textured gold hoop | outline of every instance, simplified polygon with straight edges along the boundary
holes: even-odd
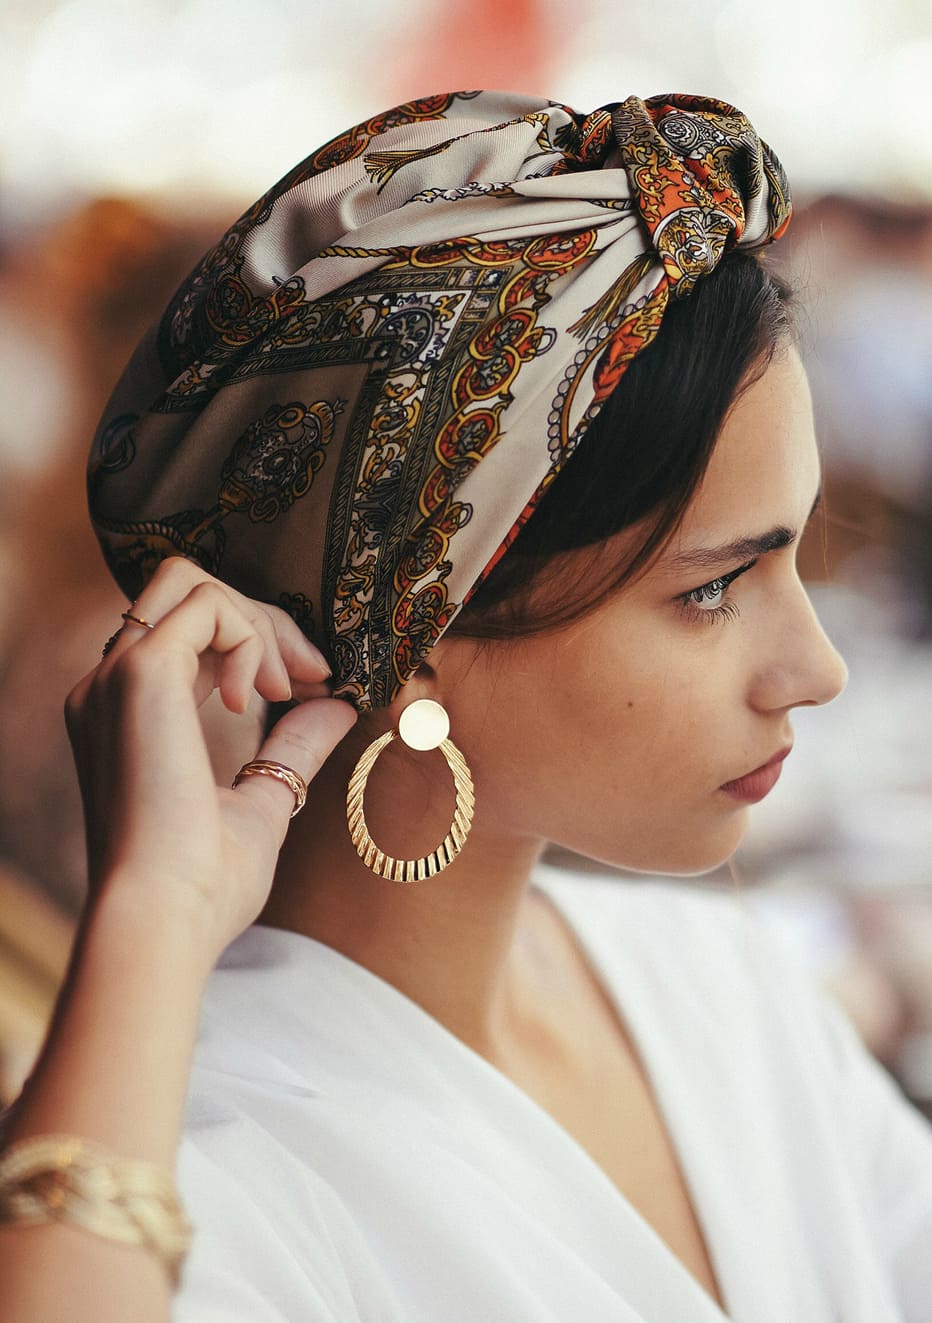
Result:
[[[474,789],[470,771],[459,749],[448,737],[437,745],[452,772],[456,794],[453,822],[446,837],[432,853],[414,860],[396,859],[382,851],[371,838],[365,820],[363,802],[368,777],[381,752],[399,735],[391,729],[371,743],[362,754],[350,779],[347,800],[347,818],[350,834],[357,852],[365,865],[378,875],[390,880],[407,883],[431,877],[447,868],[461,851],[471,828],[474,814]]]

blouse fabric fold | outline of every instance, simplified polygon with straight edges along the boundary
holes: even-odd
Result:
[[[391,985],[337,952],[304,935],[255,926],[230,945],[207,987],[178,1174],[182,1199],[197,1231],[172,1318],[178,1323],[673,1323],[929,1323],[932,1289],[932,1131],[862,1048],[852,1029],[737,901],[696,887],[575,877],[542,868],[535,880],[567,919],[636,1045],[678,1154],[727,1306],[723,1312],[579,1144],[524,1092]]]

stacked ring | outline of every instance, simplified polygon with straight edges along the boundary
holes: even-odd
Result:
[[[307,793],[307,783],[291,768],[279,762],[259,759],[248,762],[242,766],[231,784],[235,789],[243,778],[252,775],[265,775],[273,777],[289,787],[295,796],[295,806],[290,816],[293,818],[305,805]]]

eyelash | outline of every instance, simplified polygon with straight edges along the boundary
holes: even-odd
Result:
[[[680,608],[690,620],[713,624],[736,618],[740,614],[738,605],[726,598],[719,606],[707,609],[700,608],[696,599],[700,602],[706,597],[714,596],[721,592],[726,592],[738,578],[752,568],[758,562],[754,560],[727,574],[721,576],[682,595],[677,599]]]

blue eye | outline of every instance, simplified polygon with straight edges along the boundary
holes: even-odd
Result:
[[[735,580],[752,568],[758,562],[754,560],[727,575],[721,576],[682,595],[677,600],[690,619],[702,619],[710,623],[714,623],[738,616],[739,612],[737,605],[728,599],[728,591]]]

